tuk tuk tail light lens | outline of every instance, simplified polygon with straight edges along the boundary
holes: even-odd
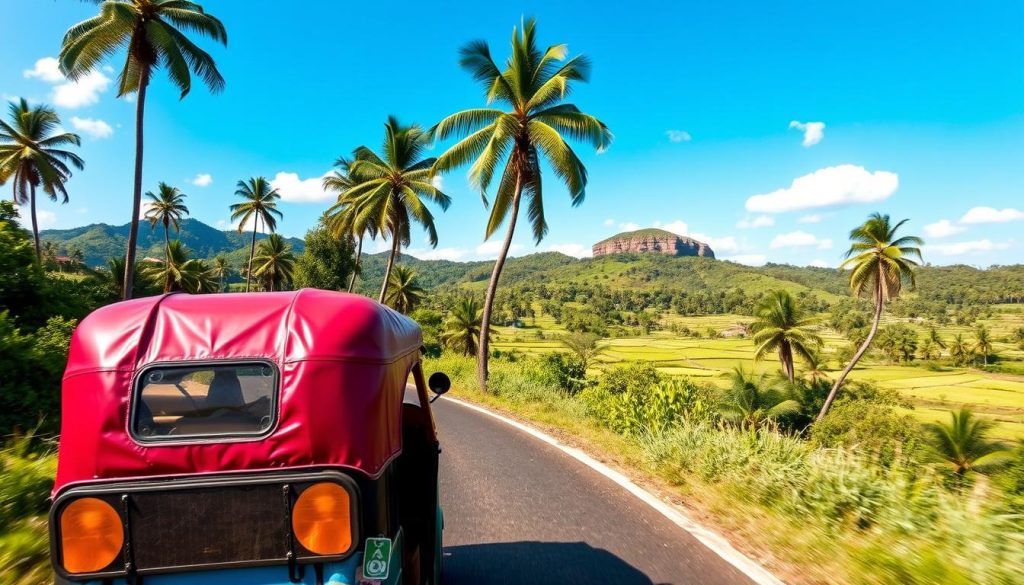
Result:
[[[124,530],[120,516],[110,504],[97,498],[82,498],[72,502],[63,509],[60,516],[61,556],[64,569],[70,574],[98,572],[108,566],[121,552],[124,541]]]
[[[297,499],[292,510],[292,526],[295,537],[304,548],[318,555],[338,555],[350,550],[352,543],[352,530],[350,496],[345,488],[335,483],[323,482],[312,485],[304,490]]]

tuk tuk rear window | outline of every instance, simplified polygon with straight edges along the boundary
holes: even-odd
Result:
[[[145,369],[138,378],[130,428],[134,437],[141,441],[173,441],[192,438],[240,437],[262,436],[270,432],[275,422],[278,379],[276,367],[266,362],[233,362],[222,364],[202,364],[155,366]]]

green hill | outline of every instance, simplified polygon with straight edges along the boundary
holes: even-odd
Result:
[[[63,230],[42,230],[41,235],[42,240],[55,242],[63,253],[76,248],[83,252],[86,264],[93,267],[105,265],[109,258],[124,255],[130,224],[115,226],[104,224],[92,224],[85,226]],[[222,231],[193,218],[183,220],[179,234],[172,231],[171,237],[179,239],[199,258],[211,258],[219,254],[227,254],[232,264],[239,265],[248,254],[251,232],[239,234],[236,230]],[[147,223],[141,223],[139,231],[139,243],[138,254],[139,258],[147,256],[162,257],[163,235],[162,226],[152,230]],[[304,241],[298,238],[287,238],[297,254],[304,250]],[[262,240],[266,235],[258,234],[257,239]]]

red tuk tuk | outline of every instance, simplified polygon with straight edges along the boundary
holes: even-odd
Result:
[[[73,337],[62,389],[62,426],[50,524],[53,563],[58,582],[159,585],[328,583],[439,584],[442,518],[438,495],[438,444],[420,360],[421,334],[415,321],[362,296],[316,290],[291,292],[206,295],[173,294],[127,301],[101,308],[82,321]],[[431,389],[440,394],[451,384],[442,373],[430,378]],[[411,374],[416,401],[404,400]]]

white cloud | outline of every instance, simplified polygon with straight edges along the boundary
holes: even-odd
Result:
[[[672,222],[663,223],[659,221],[654,222],[653,227],[666,230],[679,235],[689,237],[709,245],[716,253],[722,252],[739,251],[739,245],[734,236],[720,237],[715,237],[707,234],[696,232],[691,232],[687,223],[681,220],[677,220]]]
[[[761,215],[753,218],[748,217],[741,220],[735,226],[740,229],[745,229],[765,227],[771,226],[775,224],[775,220],[773,217],[765,215]]]
[[[950,236],[965,231],[966,228],[958,226],[946,219],[943,219],[924,226],[923,229],[926,235],[932,238],[941,238]]]
[[[27,78],[36,78],[51,84],[55,84],[51,96],[54,103],[59,106],[73,109],[96,104],[99,100],[99,94],[107,90],[111,79],[98,69],[94,69],[82,76],[76,81],[67,80],[59,69],[57,58],[45,57],[37,61],[33,69],[24,71],[23,75]]]
[[[811,262],[808,266],[823,268],[829,268],[833,266],[826,261],[821,259],[816,259]]]
[[[608,226],[609,227],[614,225],[616,220],[608,218],[610,219],[606,219],[603,223],[604,226]]]
[[[212,183],[213,179],[211,174],[207,173],[199,173],[192,179],[191,183],[196,186],[200,187],[204,187],[208,186]]]
[[[448,248],[426,249],[408,249],[404,252],[422,260],[450,260],[454,261],[462,258],[469,254],[468,250],[461,248],[446,247]]]
[[[754,254],[740,254],[731,256],[719,257],[719,259],[752,266],[760,266],[765,264],[767,260],[766,255]]]
[[[503,240],[492,240],[483,243],[476,247],[475,252],[476,254],[484,259],[493,259],[497,257],[503,244]],[[523,245],[512,243],[509,250],[508,255],[510,256],[514,255],[523,249]]]
[[[777,213],[807,209],[829,207],[858,203],[878,202],[887,199],[897,190],[899,182],[897,174],[886,171],[871,172],[860,166],[846,164],[838,166],[827,167],[794,179],[790,187],[763,194],[755,195],[747,199],[746,206],[747,211],[758,213]]]
[[[799,129],[803,134],[803,139],[802,146],[809,147],[819,143],[823,138],[823,132],[826,125],[822,122],[809,122],[803,123],[795,120],[790,122],[789,129]]]
[[[51,211],[37,208],[36,215],[38,224],[40,229],[47,229],[55,226],[57,221],[57,217],[55,213]],[[19,222],[23,227],[27,228],[31,226],[31,214],[29,206],[16,206],[20,217]]]
[[[653,222],[653,227],[669,231],[681,235],[689,235],[689,227],[687,223],[681,220],[675,220],[675,221],[664,223],[657,221]]]
[[[431,182],[434,188],[438,189],[443,191],[444,187],[444,183],[443,176],[439,175],[435,175],[432,179]]]
[[[239,222],[233,222],[229,225],[228,229],[235,231],[238,231],[251,233],[253,228],[253,221],[256,216],[251,216],[249,220],[242,224],[241,230],[239,230]],[[263,221],[259,221],[257,231],[262,234],[269,234],[270,232]]]
[[[790,233],[776,235],[768,246],[773,249],[801,247],[816,247],[819,249],[830,249],[833,244],[832,239],[820,239],[816,236],[812,234],[798,230]]]
[[[24,70],[22,75],[26,78],[37,78],[48,83],[56,83],[66,80],[59,68],[59,63],[57,59],[52,57],[45,57],[36,61],[34,68],[30,70]]]
[[[1003,223],[1007,222],[1024,220],[1024,212],[1013,208],[996,209],[991,207],[982,206],[972,208],[960,219],[960,223],[969,224]]]
[[[222,220],[217,220],[216,225],[219,228],[223,230],[228,228],[230,223],[226,220],[220,219]]]
[[[332,199],[335,195],[323,189],[322,182],[324,175],[307,179],[301,179],[297,173],[285,172],[278,172],[271,182],[271,187],[278,190],[282,200],[287,202],[304,203],[320,202]]]
[[[820,214],[808,214],[797,219],[798,223],[812,224],[819,223],[823,220],[823,216]]]
[[[625,222],[619,224],[619,229],[622,231],[635,231],[641,228],[639,225],[633,222]]]
[[[566,255],[573,256],[578,258],[589,257],[592,255],[592,249],[591,247],[576,243],[567,243],[565,244],[552,244],[547,249],[548,251],[559,252]]]
[[[953,256],[975,254],[992,251],[1009,249],[1011,242],[994,242],[988,239],[929,245],[923,249],[923,254],[937,254],[947,256]]]
[[[673,129],[665,132],[669,140],[674,143],[687,142],[691,141],[692,137],[687,131]]]
[[[74,115],[71,119],[72,126],[76,129],[95,139],[101,139],[110,137],[113,133],[113,128],[103,120],[87,118],[80,118]]]

